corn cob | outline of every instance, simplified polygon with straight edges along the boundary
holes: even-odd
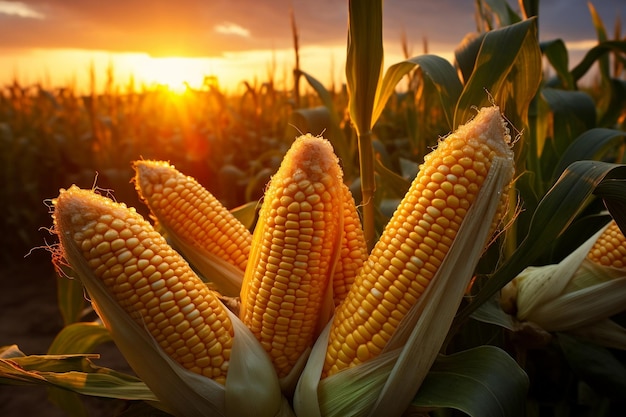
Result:
[[[348,187],[344,185],[343,188],[344,199],[343,218],[344,223],[342,241],[339,259],[336,266],[333,277],[333,296],[335,306],[338,306],[345,298],[355,278],[368,256],[366,244],[359,215],[356,209],[353,197]]]
[[[135,184],[140,196],[163,226],[200,250],[209,252],[237,267],[243,272],[246,266],[252,237],[247,228],[240,222],[207,190],[192,177],[186,176],[166,162],[141,160],[133,163],[136,171]]]
[[[345,368],[359,364],[380,354],[406,314],[424,292],[446,255],[466,214],[477,195],[495,157],[513,158],[509,147],[510,137],[497,107],[481,109],[474,119],[441,141],[437,149],[426,156],[418,174],[357,277],[345,301],[337,308],[331,328],[322,377],[331,375]],[[503,191],[501,200],[503,209],[508,195]]]
[[[110,294],[139,325],[147,330],[165,353],[188,370],[209,377],[220,383],[225,382],[233,339],[232,324],[225,308],[219,301],[214,292],[210,291],[179,254],[172,249],[158,232],[134,210],[91,191],[73,186],[67,190],[61,190],[58,198],[54,200],[54,228],[60,239],[62,250],[80,253],[96,276],[104,285]]]
[[[280,378],[288,375],[302,354],[314,342],[319,317],[330,276],[338,255],[337,249],[340,245],[343,207],[342,173],[329,141],[306,134],[297,139],[287,153],[278,171],[270,181],[260,213],[259,221],[254,232],[253,246],[241,293],[241,319],[257,338],[269,354]]]
[[[626,265],[626,240],[614,219],[602,234],[596,241],[594,245],[588,253],[587,258],[591,261],[597,264],[617,268],[624,268]]]

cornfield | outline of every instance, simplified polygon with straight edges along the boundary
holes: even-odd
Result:
[[[615,416],[625,408],[626,388],[626,271],[621,257],[626,257],[626,174],[624,148],[626,133],[626,40],[617,21],[612,40],[592,5],[588,7],[599,41],[572,67],[563,40],[538,41],[538,1],[520,2],[520,14],[503,1],[476,1],[477,32],[457,45],[454,64],[427,52],[383,68],[382,0],[350,1],[345,86],[328,88],[300,66],[293,69],[293,84],[241,82],[241,93],[225,94],[209,76],[202,88],[177,95],[160,88],[119,87],[110,74],[104,92],[80,95],[71,87],[60,89],[12,84],[0,88],[1,235],[2,259],[11,275],[48,249],[55,264],[59,326],[46,351],[26,352],[3,336],[0,340],[0,384],[45,387],[50,406],[73,416],[97,415],[100,400],[113,415],[378,415],[383,410],[394,415],[452,416]],[[101,273],[84,266],[108,263],[106,257],[78,261],[79,247],[87,253],[92,243],[70,241],[69,236],[85,237],[70,226],[78,214],[67,213],[76,194],[87,216],[112,205],[129,230],[138,217],[149,219],[142,230],[174,266],[189,262],[184,281],[221,306],[221,320],[234,323],[227,336],[247,344],[224,344],[225,358],[215,359],[217,380],[181,368],[190,353],[167,346],[144,306],[138,323],[133,311],[117,310],[110,294],[92,282]],[[143,162],[154,161],[194,180],[226,208],[253,236],[237,248],[254,260],[241,270],[198,251],[173,221],[157,210],[140,177]],[[296,313],[270,313],[276,292],[259,308],[270,275],[293,269],[320,278],[320,295],[306,282],[307,298],[319,297],[305,342],[286,364],[268,339],[269,328]],[[420,241],[412,233],[442,222],[436,218],[449,207],[415,208],[429,193],[413,194],[428,169],[445,171],[448,182],[466,176],[473,181],[458,233],[447,219],[438,240],[449,237],[450,244],[433,243],[441,257],[428,258],[436,272],[417,271],[420,289],[414,297],[410,285],[377,290],[367,280],[403,282],[408,270],[423,263],[415,258],[435,236],[424,232]],[[380,328],[365,335],[364,324],[333,346],[334,337],[366,311],[366,307],[342,308],[366,292],[395,294],[383,308],[367,310],[368,317],[385,316],[366,325],[390,330],[383,343]],[[290,246],[279,262],[278,241],[294,232],[302,242],[314,230],[322,244],[298,253]],[[498,144],[487,147],[464,133],[475,130],[490,140],[495,128],[472,127],[481,121],[486,107],[498,116]],[[433,201],[441,195],[457,209],[466,192],[427,185]],[[100,349],[112,349],[129,363],[118,370],[98,362]],[[459,153],[482,153],[489,157],[462,172]],[[407,296],[407,316],[391,310],[394,326],[383,313],[405,302]],[[326,290],[339,271],[347,288]],[[13,277],[2,274],[5,292],[11,292]],[[448,161],[455,151],[455,161],[431,169],[429,161]],[[334,154],[315,165],[329,143]],[[245,348],[259,363],[238,359]],[[446,156],[446,139],[461,141]],[[291,186],[311,193],[299,200]],[[484,212],[470,211],[482,200]],[[298,54],[297,30],[293,19],[295,49]],[[162,384],[179,387],[170,395]],[[344,355],[339,367],[331,356]],[[282,224],[295,227],[283,233]],[[590,85],[580,80],[592,75]]]

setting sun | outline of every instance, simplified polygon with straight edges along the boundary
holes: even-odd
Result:
[[[215,70],[211,64],[209,59],[177,57],[152,57],[144,55],[139,55],[134,58],[130,58],[130,64],[133,75],[138,82],[150,86],[166,86],[170,91],[177,92],[182,92],[186,90],[187,86],[194,88],[201,88],[205,77],[209,75],[216,75]]]

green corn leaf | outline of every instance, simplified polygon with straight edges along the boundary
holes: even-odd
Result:
[[[456,47],[454,52],[455,56],[455,60],[462,76],[463,83],[466,84],[472,74],[474,67],[481,45],[486,33],[478,34],[472,33],[465,36],[461,43]]]
[[[315,136],[326,135],[328,128],[331,122],[331,115],[327,108],[323,106],[315,106],[317,107],[300,108],[293,111],[290,118],[290,124],[298,132],[292,136],[297,137],[304,132],[309,133]]]
[[[594,193],[597,197],[602,198],[604,204],[622,232],[626,231],[626,180],[624,177],[614,176],[610,172],[605,179],[596,187]]]
[[[448,356],[439,356],[434,364],[412,403],[413,408],[450,408],[460,410],[472,417],[510,417],[523,415],[525,403],[529,382],[525,373],[507,353],[497,347],[485,345]]]
[[[517,23],[521,20],[520,16],[515,13],[506,0],[484,0],[484,2],[489,9],[495,16],[498,22],[500,27],[507,26],[512,24]]]
[[[94,322],[86,323],[82,322],[71,324],[63,328],[57,335],[48,350],[48,355],[78,354],[95,352],[95,348],[101,344],[112,340],[110,335],[107,329],[99,323]],[[48,399],[69,414],[87,416],[87,412],[77,393],[65,389],[51,388],[48,391]]]
[[[626,178],[626,166],[593,161],[577,161],[569,166],[554,185],[546,194],[539,203],[533,215],[527,235],[517,249],[485,283],[474,299],[465,307],[461,311],[457,317],[456,322],[461,323],[473,313],[478,307],[491,298],[505,285],[550,248],[552,244],[576,218],[590,200],[596,188],[606,178]],[[539,246],[536,242],[543,242]]]
[[[72,324],[63,328],[56,336],[48,350],[48,354],[52,355],[59,354],[75,354],[90,353],[94,351],[96,347],[103,343],[111,341],[112,339],[108,330],[101,324],[94,322],[82,322]]]
[[[588,2],[588,7],[591,15],[594,28],[595,28],[597,37],[599,42],[603,42],[608,40],[608,39],[604,25],[592,2]],[[598,61],[600,70],[600,74],[604,82],[610,78],[609,61],[609,56],[604,54]]]
[[[519,129],[523,129],[527,122],[529,104],[535,95],[541,79],[541,55],[537,40],[537,19],[532,18],[510,26],[487,33],[484,37],[473,41],[481,43],[472,73],[468,80],[458,101],[454,118],[454,128],[468,121],[475,113],[475,108],[492,105],[492,100],[501,107],[511,122]]]
[[[557,165],[553,175],[555,179],[573,162],[581,160],[599,160],[605,155],[607,151],[623,143],[626,133],[619,130],[603,128],[595,128],[586,131],[580,135],[570,144],[562,155]]]
[[[87,354],[67,355],[33,355],[27,356],[22,354],[22,356],[11,355],[10,359],[3,356],[0,360],[0,383],[20,385],[41,385],[61,388],[85,395],[132,400],[140,400],[156,402],[156,398],[143,382],[135,377],[106,368],[97,366],[92,363],[91,359],[97,356]]]
[[[417,175],[419,171],[419,164],[418,164],[411,160],[402,157],[399,158],[400,170],[402,177],[406,179],[406,180],[410,180],[414,179]]]
[[[515,325],[512,316],[504,312],[497,297],[493,297],[493,298],[484,303],[472,314],[472,318],[479,321],[496,325],[512,331],[515,329]]]
[[[404,178],[383,165],[381,161],[377,158],[376,163],[376,171],[381,180],[382,186],[385,189],[387,198],[402,198],[410,186],[410,180]]]
[[[528,18],[533,16],[537,16],[539,12],[539,0],[520,0],[519,3],[522,8],[524,18]]]
[[[576,82],[582,78],[589,70],[595,62],[599,60],[608,53],[612,51],[626,53],[626,41],[604,41],[587,51],[582,61],[573,68],[571,72],[574,80]]]
[[[552,172],[556,158],[554,148],[551,142],[551,136],[549,133],[551,125],[549,107],[547,103],[540,94],[536,94],[529,106],[528,117],[528,128],[521,136],[522,139],[515,152],[517,160],[516,172],[526,176],[524,180],[524,185],[528,185],[528,188],[517,188],[521,191],[521,195],[525,202],[529,194],[533,193],[540,196],[545,193],[546,182],[550,180],[545,178],[545,172]],[[529,209],[533,210],[536,205],[532,205]]]
[[[620,399],[624,398],[626,394],[626,369],[622,361],[618,360],[610,351],[605,348],[581,342],[574,338],[560,332],[557,339],[567,361],[574,371],[586,382],[599,393],[605,396]]]
[[[343,131],[340,127],[338,117],[335,111],[334,106],[330,108],[325,106],[315,106],[317,107],[301,108],[293,110],[290,117],[290,130],[293,131],[287,135],[289,139],[300,136],[305,133],[309,133],[315,136],[322,136],[331,142],[336,153],[342,161],[346,161],[346,165],[350,165],[351,158],[349,145],[346,141]],[[354,167],[345,167],[347,171],[354,172]]]
[[[328,119],[322,127],[324,131],[324,135],[332,144],[335,152],[344,163],[343,167],[345,176],[350,178],[358,171],[352,162],[353,158],[353,147],[348,141],[340,125],[339,113],[336,109],[334,100],[330,92],[316,78],[305,72],[299,70],[299,74],[304,77],[317,94],[326,110]],[[312,133],[304,130],[301,133]]]
[[[579,91],[568,91],[549,88],[543,88],[541,92],[542,96],[549,106],[553,116],[553,145],[558,155],[562,154],[575,137],[596,126],[596,110],[595,105],[591,97],[586,93]]]
[[[423,56],[414,57],[393,65],[386,70],[381,86],[380,95],[375,104],[373,115],[373,122],[374,124],[382,112],[389,98],[395,91],[397,85],[403,77],[415,68],[419,67],[424,77],[429,79],[436,89],[447,119],[450,129],[452,129],[452,120],[453,116],[452,111],[462,91],[462,85],[453,66],[446,60],[440,57],[433,55],[421,55]]]
[[[574,88],[574,81],[572,75],[569,70],[569,63],[568,52],[565,43],[560,39],[540,43],[541,49],[544,55],[548,60],[554,69],[562,84],[565,89],[570,90]]]
[[[258,201],[252,201],[245,204],[234,208],[230,211],[236,218],[250,230],[254,230],[254,225],[256,221],[257,215]]]
[[[72,271],[68,268],[63,268],[63,273],[68,278],[61,276],[57,278],[57,292],[58,304],[65,326],[67,326],[80,320],[82,314],[87,305],[84,292],[84,289],[79,279],[75,278]]]
[[[623,110],[626,106],[626,81],[616,78],[612,78],[608,81],[606,89],[610,94],[607,94],[610,98],[598,122],[598,126],[619,126],[623,115]]]

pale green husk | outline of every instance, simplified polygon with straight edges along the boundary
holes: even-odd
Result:
[[[289,416],[293,414],[281,392],[279,381],[269,356],[254,336],[235,314],[229,311],[229,315],[233,325],[235,333],[225,388],[226,415],[230,417],[243,416]]]
[[[65,255],[85,286],[99,315],[110,332],[114,341],[130,365],[136,373],[154,393],[168,411],[175,415],[188,417],[210,415],[225,416],[224,387],[209,378],[188,371],[164,354],[147,331],[135,323],[132,319],[109,294],[104,286],[91,270],[70,237],[59,234],[65,251]]]
[[[91,360],[100,357],[95,354],[37,355],[26,355],[15,345],[0,347],[0,384],[25,385],[39,385],[62,388],[66,390],[86,395],[131,400],[141,400],[149,402],[158,407],[158,400],[145,384],[136,377],[95,365]]]
[[[153,392],[167,411],[177,416],[183,417],[222,416],[226,417],[245,416],[287,416],[292,415],[281,394],[277,378],[269,357],[254,337],[235,315],[229,312],[235,334],[225,387],[211,379],[187,370],[166,355],[147,331],[136,323],[109,294],[101,281],[94,275],[71,238],[60,234],[66,257],[79,276],[91,297],[96,310],[111,333],[113,340],[135,372]]]
[[[534,322],[547,331],[567,331],[578,328],[590,326],[624,310],[624,299],[626,299],[626,271],[596,264],[585,257],[605,228],[602,228],[578,248],[558,264],[539,267],[530,267],[523,271],[515,280],[517,284],[517,316],[519,320]],[[583,331],[594,337],[607,338],[607,330],[615,327],[611,326],[595,331],[588,329]],[[619,340],[619,334],[614,335]]]
[[[579,267],[587,254],[604,229],[603,228],[558,264],[527,268],[514,279],[517,284],[517,317],[521,320],[527,320],[529,316],[536,306],[539,306],[559,296],[564,290],[570,281],[571,278]]]
[[[294,407],[298,416],[388,416],[401,415],[407,408],[433,363],[445,338],[483,249],[482,245],[475,243],[487,241],[493,219],[500,204],[502,189],[510,181],[512,158],[494,158],[491,169],[474,203],[468,212],[446,257],[425,293],[409,312],[392,338],[383,354],[375,359],[342,371],[319,382],[328,340],[328,327],[313,348],[310,358],[297,387],[294,399]]]

